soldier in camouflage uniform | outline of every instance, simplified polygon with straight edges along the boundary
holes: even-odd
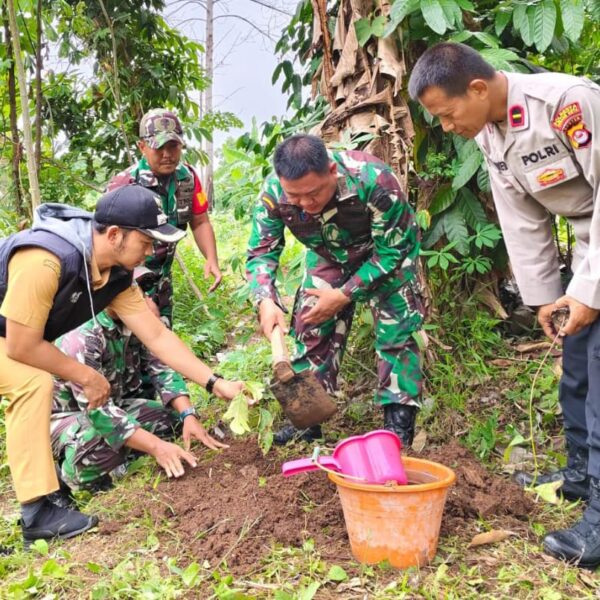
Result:
[[[314,136],[298,135],[286,140],[276,149],[274,163],[276,174],[266,180],[255,209],[248,252],[247,275],[252,295],[258,308],[263,333],[269,338],[275,324],[285,329],[284,308],[274,284],[287,226],[295,237],[306,246],[306,272],[295,299],[292,322],[296,350],[293,365],[296,371],[311,369],[329,392],[336,390],[338,371],[351,325],[356,301],[369,303],[374,317],[379,382],[374,399],[384,407],[384,427],[399,434],[406,446],[413,442],[415,417],[420,403],[422,378],[419,349],[414,338],[423,321],[423,312],[416,282],[415,262],[419,253],[418,233],[413,213],[391,168],[373,156],[357,151],[328,153],[322,141]],[[309,441],[321,435],[320,425],[299,433],[288,425],[275,435],[275,442],[284,443],[298,435]]]
[[[61,481],[70,488],[99,490],[110,486],[109,472],[126,462],[131,450],[140,449],[129,441],[140,427],[153,435],[157,451],[183,429],[184,446],[188,451],[193,437],[211,448],[226,447],[210,436],[201,425],[189,400],[189,394],[182,376],[168,367],[148,351],[134,335],[110,311],[102,311],[96,318],[59,338],[55,343],[64,353],[93,368],[105,376],[111,386],[110,401],[100,408],[88,409],[88,401],[81,387],[73,382],[55,379],[51,424],[51,435],[53,454],[59,465]],[[148,375],[154,389],[153,397],[144,396],[142,375]]]
[[[210,291],[216,289],[222,278],[218,263],[215,236],[208,215],[208,202],[197,174],[191,166],[180,161],[184,142],[181,123],[175,114],[165,109],[153,109],[144,115],[140,123],[140,137],[138,147],[143,156],[136,164],[113,177],[107,187],[108,191],[136,182],[157,193],[162,199],[162,208],[170,224],[185,230],[190,223],[197,246],[206,259],[205,268],[205,278],[212,275],[215,279]],[[177,244],[156,242],[154,255],[147,258],[145,266],[152,271],[152,276],[145,278],[141,288],[158,308],[159,315],[168,327],[172,327],[173,295],[171,271]]]

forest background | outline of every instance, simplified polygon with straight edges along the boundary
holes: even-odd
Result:
[[[600,3],[596,0],[538,0],[533,2],[450,0],[310,0],[299,1],[274,47],[279,60],[271,80],[289,97],[287,116],[252,125],[242,136],[227,138],[215,157],[212,138],[241,125],[238,115],[213,107],[214,45],[209,24],[218,14],[219,0],[190,1],[205,26],[204,44],[192,40],[166,21],[164,1],[2,0],[3,42],[0,48],[0,93],[3,99],[0,132],[0,230],[3,236],[28,225],[37,202],[62,202],[91,209],[109,178],[135,159],[138,119],[150,107],[167,106],[179,112],[188,136],[186,160],[203,167],[226,280],[212,295],[202,276],[202,261],[187,240],[180,245],[181,262],[176,268],[176,330],[202,358],[217,365],[224,374],[250,380],[257,395],[267,388],[269,349],[258,336],[243,271],[251,211],[277,143],[294,132],[317,132],[334,148],[364,148],[392,164],[405,185],[423,231],[421,280],[430,311],[422,340],[427,374],[425,405],[420,417],[421,444],[433,445],[456,437],[493,471],[506,472],[535,458],[564,461],[556,390],[560,366],[552,355],[542,366],[533,389],[531,383],[541,361],[540,344],[531,313],[519,305],[492,204],[486,167],[474,142],[442,134],[440,125],[406,97],[407,74],[424,49],[441,40],[455,40],[471,45],[498,69],[523,72],[558,71],[600,80]],[[33,555],[22,551],[2,439],[0,443],[1,538],[8,555],[0,555],[1,593],[11,597],[61,597],[65,589],[85,590],[95,597],[176,597],[198,587],[220,598],[243,596],[244,587],[223,568],[207,574],[194,561],[181,568],[156,567],[154,558],[124,557],[127,569],[113,571],[97,564],[93,583],[79,574],[76,556],[42,546]],[[594,596],[598,588],[596,578],[559,564],[529,563],[527,556],[540,550],[533,541],[522,540],[495,550],[508,565],[483,577],[482,564],[469,562],[461,549],[452,568],[443,560],[417,579],[399,578],[394,587],[376,571],[360,575],[373,597],[466,597],[478,595],[556,598]],[[371,315],[359,309],[342,377],[344,381],[339,399],[345,417],[354,423],[378,425],[379,416],[370,404],[374,364]],[[297,556],[298,572],[265,596],[313,598],[332,583],[330,567],[306,568],[314,556],[304,547]],[[257,433],[263,451],[272,451],[270,433],[279,410],[266,390],[260,409],[246,415],[241,408],[229,415],[238,429]],[[302,274],[302,248],[289,238],[279,282],[289,301]],[[550,523],[571,519],[572,505],[548,506],[530,527],[540,536]],[[574,241],[566,222],[556,220],[555,237],[567,270]],[[219,424],[227,409],[193,389],[209,424]],[[141,464],[141,478],[155,473],[149,463]],[[273,581],[262,571],[257,578],[267,586]]]

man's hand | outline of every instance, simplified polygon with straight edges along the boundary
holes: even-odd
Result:
[[[554,339],[558,333],[558,332],[555,328],[552,317],[552,313],[558,308],[553,302],[552,304],[540,305],[537,311],[537,319],[545,334],[549,339]]]
[[[266,298],[261,301],[259,307],[259,319],[263,335],[269,340],[271,339],[272,330],[273,330],[275,326],[279,325],[284,333],[288,332],[288,328],[285,319],[285,314],[272,299]]]
[[[111,389],[108,380],[96,370],[89,368],[89,369],[81,383],[84,393],[88,401],[88,405],[89,409],[96,409],[106,404],[109,398]]]
[[[574,298],[568,295],[564,295],[555,302],[555,307],[560,308],[567,307],[569,310],[569,317],[566,323],[560,330],[559,335],[562,337],[575,334],[594,322],[598,317],[600,310],[592,308],[580,302]]]
[[[168,477],[181,477],[184,473],[184,468],[182,462],[184,459],[192,468],[197,466],[195,458],[188,452],[184,450],[175,444],[158,439],[158,440],[151,453],[157,462],[165,471]]]
[[[213,393],[218,397],[227,400],[231,400],[243,391],[245,385],[240,381],[231,381],[219,378],[214,384]]]
[[[210,288],[209,287],[209,292],[213,292],[218,287],[222,280],[222,274],[220,269],[216,261],[206,261],[204,268],[204,276],[207,280],[211,275],[214,277],[214,281]]]
[[[195,416],[191,415],[186,417],[183,423],[183,437],[184,447],[186,451],[190,450],[191,443],[192,439],[198,440],[207,447],[214,450],[221,448],[228,448],[229,446],[218,441],[211,437]]]
[[[307,323],[317,325],[331,318],[347,305],[352,302],[339,288],[333,289],[307,289],[303,291],[308,295],[318,297],[318,300],[305,316],[303,320]]]

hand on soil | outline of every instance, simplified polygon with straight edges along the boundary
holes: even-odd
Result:
[[[304,293],[318,298],[316,304],[305,314],[304,321],[307,323],[316,325],[322,323],[336,314],[351,301],[340,289],[305,289]]]
[[[203,444],[210,449],[215,450],[222,448],[228,448],[228,445],[220,442],[212,437],[195,417],[191,416],[184,419],[183,430],[183,437],[184,447],[186,451],[190,450],[192,439],[198,440]]]
[[[169,478],[182,476],[184,473],[183,461],[186,461],[191,467],[197,467],[196,459],[189,453],[175,444],[161,440],[153,453],[153,455],[157,462],[165,471]]]

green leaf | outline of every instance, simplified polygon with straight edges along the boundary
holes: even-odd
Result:
[[[311,600],[313,599],[321,584],[318,582],[311,582],[308,586],[304,588],[304,587],[298,590],[297,597],[298,600]]]
[[[354,24],[358,42],[361,47],[364,46],[371,36],[372,34],[371,23],[370,19],[366,18],[358,19]]]
[[[341,582],[347,579],[347,574],[342,567],[337,565],[333,565],[330,569],[327,575],[327,579],[331,581]]]
[[[527,440],[518,432],[511,440],[506,448],[503,456],[504,462],[508,463],[510,459],[511,451],[513,447],[523,444]]]
[[[432,216],[442,212],[452,205],[456,196],[456,190],[449,186],[443,186],[438,191],[433,198],[429,207],[429,211]]]
[[[426,233],[423,240],[422,244],[423,248],[430,248],[436,244],[441,238],[445,234],[444,227],[444,222],[443,215],[439,218],[435,219],[433,226]],[[425,254],[424,252],[421,253]]]
[[[539,52],[544,52],[548,47],[552,41],[554,34],[556,24],[557,16],[556,6],[553,0],[543,0],[535,7],[534,22],[534,39],[536,47]]]
[[[182,580],[186,587],[193,587],[197,582],[198,575],[200,572],[200,566],[196,562],[192,562],[181,574]]]
[[[579,38],[583,29],[585,13],[582,0],[560,0],[561,16],[565,33],[571,41],[576,42]]]
[[[483,159],[482,155],[479,151],[471,154],[461,163],[458,172],[452,182],[452,189],[457,190],[466,185],[477,171]]]
[[[473,32],[473,35],[480,41],[486,45],[492,48],[498,48],[500,43],[498,39],[494,36],[489,33],[485,32]]]
[[[497,69],[510,70],[514,70],[514,67],[509,63],[518,61],[519,59],[518,55],[513,51],[504,49],[487,48],[481,50],[480,53],[484,59]]]
[[[600,2],[597,0],[586,0],[586,8],[590,15],[594,21],[600,21]]]
[[[510,21],[512,16],[512,9],[508,10],[503,10],[499,11],[496,15],[494,26],[496,35],[500,36]]]
[[[59,564],[53,559],[48,559],[42,567],[41,572],[42,575],[52,578],[60,579],[65,577],[67,573],[67,569]]]
[[[477,174],[477,184],[481,191],[486,192],[490,192],[491,190],[489,174],[487,167],[485,162],[483,162]]]
[[[470,0],[456,0],[456,1],[460,8],[461,8],[466,11],[473,12],[475,11],[475,8],[473,4]]]
[[[560,499],[557,494],[558,489],[562,486],[563,482],[562,480],[556,481],[539,485],[534,487],[533,490],[538,496],[547,502],[552,504],[559,505],[562,503],[561,497]]]
[[[457,28],[462,29],[463,23],[462,12],[460,7],[455,0],[438,0],[445,16],[446,21],[450,26],[454,26]]]
[[[43,556],[47,556],[49,551],[49,547],[47,541],[43,539],[38,539],[31,544],[31,548],[39,554]]]
[[[456,250],[462,255],[465,256],[469,254],[469,244],[468,240],[469,236],[467,227],[463,215],[456,205],[444,214],[444,228],[448,242],[454,242]]]
[[[86,567],[89,571],[95,574],[97,574],[101,573],[102,569],[102,568],[99,564],[91,562],[87,562]]]
[[[248,404],[245,396],[243,393],[237,395],[230,403],[228,408],[223,417],[223,420],[230,421],[229,426],[233,433],[237,435],[241,435],[251,430],[248,423]]]
[[[393,32],[394,32],[403,20],[410,14],[418,9],[420,5],[420,0],[396,0],[392,6],[390,12],[390,20],[384,30],[383,35],[385,37],[389,36]]]
[[[422,0],[421,3],[420,8],[426,23],[432,30],[440,35],[444,34],[448,28],[448,24],[441,6],[439,0]]]
[[[371,24],[371,29],[372,35],[378,38],[383,36],[385,28],[386,22],[386,17],[383,15],[381,15],[375,18],[374,18]]]
[[[467,188],[462,188],[458,194],[458,200],[457,204],[466,222],[473,230],[477,230],[478,226],[485,225],[489,223],[482,205],[478,198]]]

